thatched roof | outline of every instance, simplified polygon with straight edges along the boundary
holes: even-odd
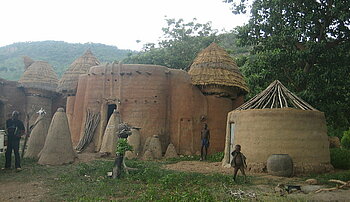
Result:
[[[100,63],[90,50],[87,50],[82,56],[78,58],[71,64],[69,68],[63,75],[59,83],[58,90],[60,92],[71,94],[75,94],[78,82],[79,75],[85,74],[89,71],[90,67],[95,66],[100,64]]]
[[[20,87],[31,88],[42,89],[51,91],[55,91],[57,87],[58,83],[58,80],[57,75],[54,71],[52,67],[49,63],[42,61],[35,61],[28,67],[27,67],[25,71],[21,77],[18,82]]]
[[[192,84],[202,86],[215,85],[233,87],[238,87],[245,95],[249,90],[247,85],[244,80],[243,76],[240,72],[236,63],[228,54],[223,48],[219,47],[216,43],[213,43],[201,51],[194,60],[192,64],[188,73],[191,75],[192,80]]]
[[[270,84],[266,89],[236,109],[237,110],[255,109],[276,108],[295,108],[303,110],[307,110],[318,111],[318,110],[314,108],[300,98],[295,95],[284,86],[279,80],[276,80]]]

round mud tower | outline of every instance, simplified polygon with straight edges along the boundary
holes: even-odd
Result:
[[[174,146],[171,142],[168,146],[168,147],[164,156],[165,159],[173,158],[177,158],[178,156],[178,155]]]
[[[293,173],[293,162],[291,157],[287,154],[272,154],[267,160],[267,170],[269,174],[276,176],[287,177],[291,177]]]
[[[33,158],[37,159],[40,152],[43,149],[47,135],[50,123],[48,119],[46,118],[44,114],[40,114],[34,124],[34,126],[30,134],[30,137],[28,143],[28,148],[25,153],[25,157],[28,158]]]
[[[100,153],[105,153],[114,155],[115,154],[117,138],[117,132],[119,127],[120,119],[120,114],[115,109],[114,111],[108,122],[107,126],[105,130],[104,134],[100,151]]]
[[[39,159],[38,163],[42,165],[61,165],[73,162],[76,157],[76,155],[73,149],[70,132],[68,124],[68,120],[63,108],[59,108],[55,114],[52,120],[49,128],[47,137],[43,148],[39,155]]]

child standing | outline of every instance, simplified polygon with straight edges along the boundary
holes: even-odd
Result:
[[[240,145],[236,145],[235,148],[235,150],[231,153],[232,157],[231,165],[234,169],[234,173],[233,180],[236,181],[236,177],[238,172],[239,169],[243,175],[245,180],[246,180],[245,168],[247,167],[246,161],[246,157],[239,151],[241,151],[241,147]]]

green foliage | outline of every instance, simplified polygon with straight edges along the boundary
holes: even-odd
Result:
[[[333,136],[337,137],[341,140],[342,137],[344,132],[346,129],[345,127],[341,127],[335,128],[334,126],[328,125],[327,130],[328,132],[328,136]]]
[[[143,52],[131,56],[122,61],[125,63],[130,63],[153,64],[161,65],[177,69],[186,69],[190,66],[198,51],[210,45],[210,43],[214,41],[217,31],[212,29],[210,22],[203,24],[197,23],[195,18],[192,22],[185,23],[183,19],[176,20],[174,19],[166,19],[167,27],[162,28],[163,33],[163,37],[157,44],[151,43],[145,44]]]
[[[116,60],[121,60],[129,55],[133,53],[133,51],[127,50],[121,50],[114,46],[110,46],[102,44],[92,43],[79,44],[77,43],[68,43],[60,41],[41,41],[39,42],[25,42],[15,43],[4,47],[0,47],[0,73],[1,77],[10,80],[18,80],[23,73],[24,67],[22,56],[28,56],[35,60],[41,60],[46,61],[51,64],[58,75],[60,77],[63,73],[75,59],[82,55],[86,50],[90,49],[101,62],[112,62]]]
[[[350,151],[350,128],[346,131],[344,131],[343,136],[341,139],[341,144],[345,149],[349,149]]]
[[[119,180],[115,180],[106,177],[106,174],[112,166],[113,162],[109,161],[96,161],[89,163],[84,163],[76,165],[76,170],[62,174],[55,183],[55,187],[49,195],[56,200],[91,201],[97,200],[138,201],[225,201],[232,199],[223,187],[241,186],[241,183],[237,184],[232,182],[231,176],[219,174],[212,174],[208,175],[197,173],[187,173],[161,169],[161,163],[132,160],[125,163],[136,170],[131,170],[129,175],[125,175]],[[245,187],[249,187],[252,184],[244,184]]]
[[[170,68],[187,70],[190,66],[198,53],[215,41],[229,52],[233,56],[245,55],[248,54],[249,47],[238,47],[236,44],[236,32],[225,33],[218,35],[217,30],[212,29],[210,22],[204,24],[198,23],[194,18],[192,22],[185,23],[183,19],[176,20],[174,19],[166,19],[167,27],[162,28],[163,33],[163,37],[157,44],[151,43],[145,44],[142,52],[131,55],[122,62],[127,63],[153,64],[166,66]]]
[[[116,154],[123,155],[124,155],[126,151],[133,151],[133,147],[128,143],[126,138],[119,138],[117,142],[116,149]]]
[[[330,148],[331,164],[335,167],[333,168],[344,169],[350,169],[350,150],[339,148],[332,148],[331,150]]]
[[[224,156],[224,152],[219,152],[209,155],[207,159],[209,160],[207,161],[214,162],[221,162]]]
[[[350,95],[350,29],[349,22],[350,14],[349,10],[350,6],[346,1],[332,1],[322,0],[318,1],[278,0],[273,1],[261,0],[248,1],[244,0],[225,0],[232,5],[234,13],[240,13],[245,12],[247,7],[251,4],[251,17],[248,24],[237,28],[237,38],[240,45],[253,46],[250,56],[241,64],[243,73],[246,77],[251,90],[250,97],[264,89],[274,80],[278,79],[292,91],[319,110],[325,112],[328,124],[333,128],[341,130],[350,123],[350,107],[349,103]]]

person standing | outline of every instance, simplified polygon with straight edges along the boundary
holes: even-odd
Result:
[[[201,149],[201,159],[199,160],[206,160],[208,150],[209,146],[210,134],[210,132],[208,128],[208,124],[207,126],[206,122],[203,126],[203,128],[201,132],[201,144],[202,142]]]
[[[241,152],[241,147],[240,145],[236,145],[235,148],[235,150],[231,153],[232,157],[231,165],[234,169],[234,173],[233,180],[236,181],[236,177],[238,172],[238,170],[240,170],[244,177],[245,182],[246,180],[245,168],[247,167],[246,161],[246,157]]]
[[[25,130],[23,123],[23,122],[18,119],[19,115],[19,111],[13,111],[12,116],[11,118],[6,121],[6,127],[8,139],[7,149],[5,155],[6,159],[5,164],[5,169],[10,169],[11,167],[11,160],[12,150],[14,151],[15,159],[15,166],[16,170],[20,171],[21,170],[20,161],[19,149],[20,139],[23,134],[24,134]]]

